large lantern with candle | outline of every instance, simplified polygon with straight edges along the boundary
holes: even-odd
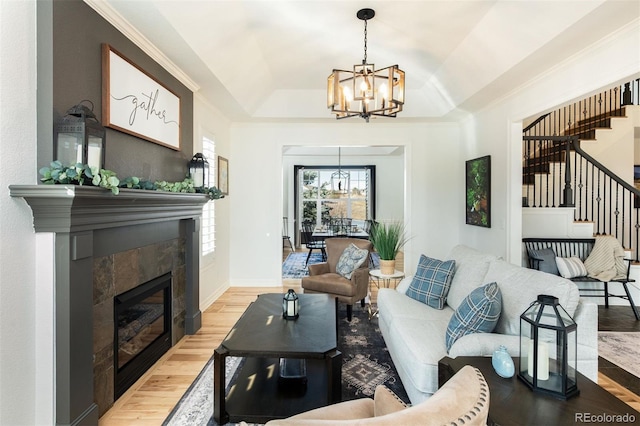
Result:
[[[283,296],[283,317],[288,320],[295,319],[299,318],[299,299],[297,295],[293,289],[289,289],[287,293]]]
[[[546,295],[540,295],[520,317],[520,355],[518,377],[534,391],[550,395],[562,399],[567,399],[580,393],[577,387],[577,324],[559,303],[557,297]]]
[[[55,158],[66,166],[73,165],[79,163],[102,169],[104,166],[106,129],[101,125],[93,111],[93,104],[89,100],[85,100],[70,108],[65,115],[55,127]],[[91,103],[91,109],[81,103],[86,102]]]
[[[204,189],[209,187],[209,164],[205,156],[201,153],[196,153],[189,162],[189,174],[193,181],[195,189],[201,192],[205,190]]]

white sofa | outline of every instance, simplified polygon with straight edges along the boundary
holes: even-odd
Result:
[[[417,404],[430,397],[438,388],[438,361],[445,356],[490,356],[500,345],[504,345],[512,356],[519,356],[520,315],[540,293],[557,296],[561,304],[577,323],[578,360],[577,368],[585,376],[597,383],[598,354],[597,349],[597,305],[581,300],[576,284],[561,277],[507,263],[493,255],[485,254],[468,247],[461,245],[454,248],[445,260],[455,259],[455,270],[444,309],[438,310],[404,295],[412,280],[411,275],[401,281],[396,289],[380,289],[378,294],[379,326],[393,361],[412,404]],[[475,288],[491,282],[497,282],[502,295],[502,309],[500,318],[493,333],[468,334],[458,339],[447,354],[445,342],[446,331],[449,321],[455,310],[468,294]]]

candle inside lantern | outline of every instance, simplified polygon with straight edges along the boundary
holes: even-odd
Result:
[[[538,342],[538,351],[537,374],[537,380],[549,380],[549,363],[548,346],[546,342]],[[534,367],[533,369],[534,355],[534,341],[530,339],[528,350],[528,369],[529,375],[533,377]]]

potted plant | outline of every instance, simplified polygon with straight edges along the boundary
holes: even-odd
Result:
[[[385,275],[390,275],[394,273],[395,267],[395,259],[398,251],[403,247],[407,240],[404,223],[393,221],[384,223],[374,223],[371,228],[369,238],[373,246],[380,257],[380,265],[381,273]]]

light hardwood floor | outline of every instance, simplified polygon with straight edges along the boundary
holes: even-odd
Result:
[[[281,287],[255,287],[230,288],[202,314],[202,328],[194,335],[186,336],[172,348],[114,404],[112,408],[100,418],[99,426],[160,425],[168,415],[212,355],[215,349],[251,302],[255,300],[258,294],[272,292],[282,293],[289,288],[293,288],[296,292],[300,291],[300,280],[284,280]],[[637,410],[640,410],[640,397],[631,392],[600,373],[599,380],[601,386]],[[377,289],[372,285],[372,299],[376,299]],[[285,249],[283,259],[289,254]],[[400,257],[398,264],[403,265]]]

